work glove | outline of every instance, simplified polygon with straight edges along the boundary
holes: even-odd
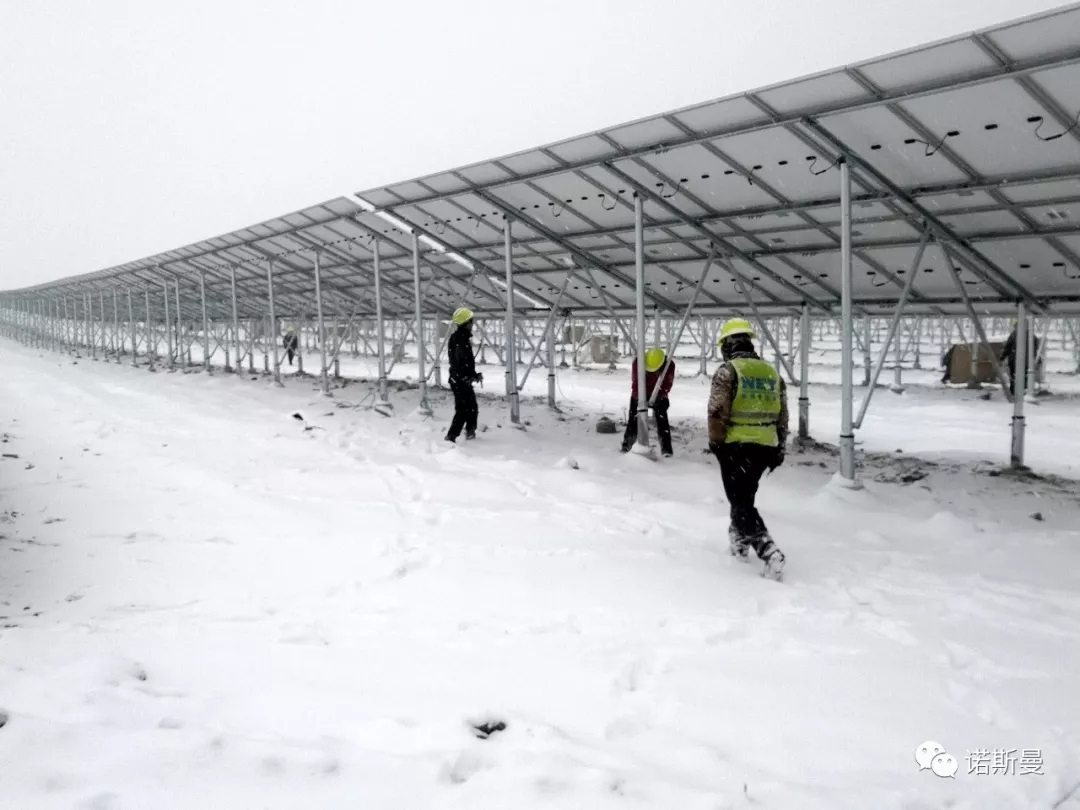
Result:
[[[785,457],[785,449],[783,446],[775,448],[773,460],[770,462],[769,467],[770,472],[774,471],[784,463]]]
[[[482,384],[483,380],[483,374],[481,373],[477,373],[474,378],[475,381]]]

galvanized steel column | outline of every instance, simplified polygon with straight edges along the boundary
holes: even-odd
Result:
[[[99,291],[100,330],[100,336],[103,361],[107,361],[107,352],[108,354],[107,343],[106,326],[104,304],[104,296],[103,291]]]
[[[636,404],[638,429],[636,442],[639,447],[648,449],[650,445],[648,431],[648,403],[649,393],[646,389],[645,346],[646,342],[645,321],[643,218],[643,201],[641,195],[634,192],[635,240],[635,283],[637,328],[636,333],[637,388],[638,392]]]
[[[1025,396],[1034,396],[1036,379],[1036,364],[1035,343],[1036,323],[1034,318],[1031,318],[1027,331],[1027,344],[1028,360],[1026,372],[1026,377]],[[1022,348],[1018,344],[1017,348],[1018,352]]]
[[[182,323],[183,325],[180,293],[179,280],[177,279],[174,286],[176,310],[175,327],[176,359],[178,363],[182,363],[185,367],[190,364],[190,356],[189,351],[185,352],[182,349],[183,336]]]
[[[314,268],[317,318],[318,324],[318,335],[321,357],[321,382],[324,395],[330,396],[327,362],[326,345],[326,334],[324,324],[323,309],[321,291],[321,277],[320,254],[317,250],[314,257]]]
[[[201,270],[199,274],[203,328],[203,366],[205,371],[210,372],[211,368],[210,362],[209,331],[206,299],[205,280],[205,273]]]
[[[389,409],[388,388],[386,366],[384,329],[384,318],[381,291],[381,269],[380,248],[378,240],[374,240],[372,247],[373,254],[377,334],[378,372],[376,406]]]
[[[86,316],[86,327],[87,331],[86,336],[92,359],[97,360],[95,336],[93,330],[92,296],[88,291],[85,295],[85,302],[87,307]]]
[[[233,335],[235,351],[235,363],[234,370],[237,374],[241,373],[241,344],[239,332],[238,306],[237,302],[235,266],[230,264],[230,279]]]
[[[902,377],[903,341],[903,322],[901,318],[899,333],[895,335],[894,359],[895,357],[894,380],[891,386],[891,390],[895,393],[904,393],[904,389]]]
[[[841,289],[842,307],[841,330],[841,427],[839,439],[840,457],[840,477],[850,484],[855,484],[854,438],[853,427],[853,383],[852,376],[853,348],[853,317],[851,215],[851,183],[849,165],[845,159],[840,160],[841,210]],[[869,349],[870,336],[868,331],[865,340]]]
[[[868,313],[863,315],[863,345],[864,367],[864,380],[863,385],[868,387],[871,386],[872,374],[871,370],[873,365],[871,332],[872,328],[871,318]]]
[[[278,347],[278,329],[275,306],[273,272],[273,260],[269,259],[267,265],[267,275],[269,295],[269,319],[268,338],[273,346],[273,367],[274,381],[278,386],[282,386],[280,371],[280,361]]]
[[[1015,391],[1013,400],[1014,410],[1012,421],[1012,437],[1010,463],[1013,468],[1022,468],[1024,459],[1025,420],[1024,413],[1025,388],[1028,353],[1024,350],[1027,345],[1028,327],[1025,304],[1021,300],[1017,306],[1016,350],[1015,373],[1013,380]]]
[[[155,333],[151,342],[151,316],[149,291],[147,287],[145,291],[145,333],[147,352],[149,363],[149,370],[154,371],[154,362],[157,349],[157,337]]]
[[[976,339],[977,332],[976,319],[972,317],[973,322],[969,372],[970,376],[966,388],[970,390],[981,390],[982,386],[978,378],[979,370],[979,349],[980,345]]]
[[[556,376],[554,358],[555,358],[554,343],[554,331],[555,327],[553,321],[549,321],[547,333],[546,337],[547,347],[546,355],[548,368],[548,390],[547,403],[550,408],[556,409]]]
[[[423,335],[423,316],[421,295],[419,235],[414,231],[412,236],[414,283],[414,309],[418,359],[418,378],[420,393],[420,400],[418,411],[422,416],[432,416],[432,411],[428,400],[425,364],[425,349]]]
[[[128,314],[129,320],[129,334],[131,342],[132,365],[137,366],[137,357],[136,328],[133,311],[131,290],[129,286],[127,289]]]
[[[504,241],[507,305],[505,323],[505,369],[506,389],[510,402],[510,417],[513,424],[520,423],[520,408],[517,379],[517,363],[514,300],[514,290],[512,248],[512,220],[508,217],[504,217]]]
[[[121,357],[122,341],[119,324],[119,316],[117,295],[117,291],[113,287],[114,323],[114,328],[113,339],[115,356],[118,364],[121,364]]]
[[[163,282],[164,318],[164,324],[168,355],[168,365],[170,369],[174,368],[173,343],[173,338],[169,307],[169,290],[167,282]],[[177,357],[179,354],[179,347],[177,347]]]
[[[808,304],[803,301],[800,318],[800,382],[798,434],[798,438],[804,441],[809,439],[809,359],[811,335],[809,312]]]

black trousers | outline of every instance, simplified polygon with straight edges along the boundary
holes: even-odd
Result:
[[[454,395],[455,405],[455,412],[447,435],[447,439],[456,440],[464,427],[468,435],[475,433],[478,417],[478,405],[472,383],[450,379],[449,385]]]
[[[729,535],[734,542],[751,545],[759,556],[763,547],[770,539],[768,530],[755,505],[755,500],[761,477],[776,457],[776,449],[756,444],[736,442],[724,445],[716,454],[720,464],[725,493],[730,505],[730,524]]]
[[[669,400],[658,398],[654,404],[654,412],[661,449],[662,453],[670,455],[673,453],[670,425],[668,417]],[[630,401],[628,422],[625,432],[622,446],[624,450],[629,450],[637,438],[638,433],[637,416],[637,402],[632,397]]]
[[[294,355],[294,349],[288,349],[287,352],[288,361],[290,366],[293,365]]]

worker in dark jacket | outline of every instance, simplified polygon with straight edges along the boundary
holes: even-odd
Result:
[[[453,313],[452,322],[456,327],[448,342],[449,384],[455,400],[455,413],[445,440],[455,442],[464,427],[466,440],[474,439],[478,417],[478,405],[473,386],[473,382],[482,382],[482,374],[476,372],[474,355],[471,344],[473,313],[462,306]]]
[[[651,348],[645,352],[646,384],[647,390],[641,406],[647,408],[647,403],[659,383],[659,388],[653,408],[662,455],[669,458],[673,455],[670,425],[668,417],[669,401],[669,394],[675,378],[675,362],[669,363],[662,381],[658,380],[666,359],[665,351],[658,348]],[[639,396],[637,362],[635,357],[631,371],[632,389],[628,421],[621,448],[622,453],[628,452],[637,439],[638,431],[637,417]]]
[[[1002,351],[1002,360],[1006,361],[1010,380],[1011,393],[1015,398],[1017,386],[1016,376],[1017,342],[1017,321],[1012,319],[1012,330],[1008,336]],[[1029,354],[1027,358],[1026,369],[1033,369],[1039,355],[1040,339],[1035,335],[1033,339],[1034,347],[1034,354]],[[1032,370],[1033,376],[1037,374],[1037,370]],[[1030,322],[1027,328],[1031,328]]]
[[[283,339],[283,345],[287,355],[289,366],[293,365],[294,356],[298,348],[298,337],[294,329],[290,327],[287,331]]]
[[[755,501],[760,479],[766,470],[772,471],[783,464],[788,428],[788,416],[786,388],[783,380],[773,367],[758,356],[753,347],[754,330],[745,319],[732,319],[722,326],[719,344],[724,361],[713,377],[707,411],[709,448],[719,461],[726,495],[730,505],[729,543],[731,554],[741,561],[747,561],[750,546],[765,564],[763,575],[780,580],[785,558],[773,540],[755,505]]]

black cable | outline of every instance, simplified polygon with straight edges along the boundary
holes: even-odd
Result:
[[[835,160],[823,169],[819,171],[814,171],[814,167],[819,159],[817,156],[811,156],[807,159],[811,161],[810,165],[808,168],[809,172],[814,176],[819,176],[825,173],[839,165],[842,159],[839,155]]]
[[[1035,136],[1041,141],[1048,142],[1058,139],[1068,134],[1080,126],[1080,112],[1078,112],[1072,123],[1068,128],[1057,134],[1050,136],[1042,136],[1039,131],[1045,122],[1044,118],[1038,116],[1038,124],[1034,132]]]
[[[947,133],[936,145],[924,140],[920,138],[909,138],[903,142],[908,145],[916,143],[922,143],[926,148],[923,155],[926,157],[930,157],[937,153],[944,145],[948,138],[958,136],[959,132],[954,130]]]

